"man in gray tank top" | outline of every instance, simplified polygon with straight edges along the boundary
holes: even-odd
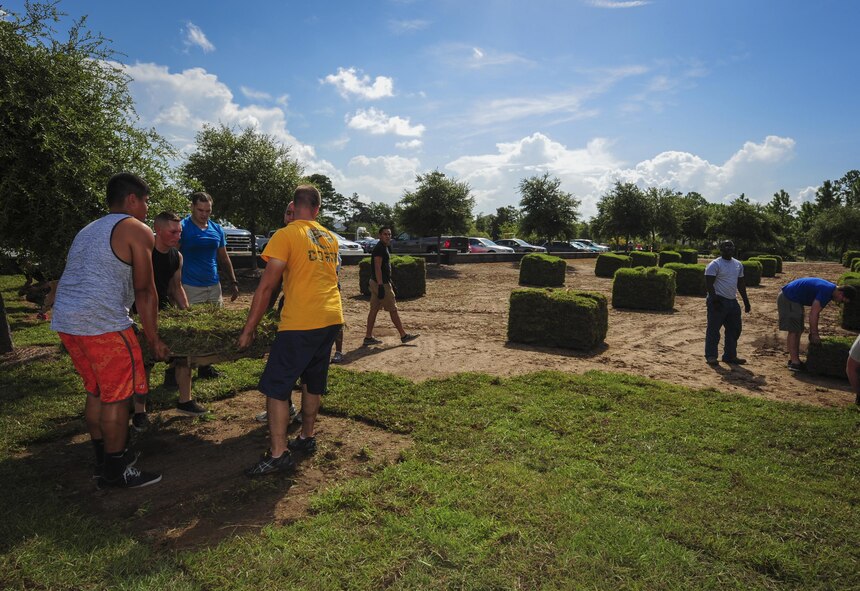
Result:
[[[154,357],[161,361],[169,356],[169,349],[160,339],[157,332],[158,297],[154,282],[151,253],[154,245],[153,231],[144,223],[148,209],[149,187],[141,178],[129,173],[119,173],[109,180],[107,186],[107,203],[110,213],[88,225],[77,234],[69,251],[66,266],[57,286],[52,325],[69,353],[87,392],[85,418],[95,451],[98,485],[131,488],[146,486],[161,481],[161,474],[141,471],[133,466],[136,460],[126,450],[130,400],[131,396],[144,397],[148,392],[141,349],[129,313],[132,304],[136,303],[144,334]]]

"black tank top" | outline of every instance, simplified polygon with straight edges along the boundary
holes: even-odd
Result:
[[[171,279],[179,268],[179,251],[175,248],[170,248],[166,253],[162,253],[154,248],[152,252],[152,257],[155,285],[158,293],[159,309],[163,309],[169,305],[169,284]]]

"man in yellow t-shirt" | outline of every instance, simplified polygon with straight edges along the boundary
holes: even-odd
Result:
[[[338,244],[333,234],[314,221],[319,212],[321,201],[319,191],[311,185],[301,185],[294,192],[295,221],[274,234],[261,255],[267,265],[254,296],[246,323],[238,341],[239,349],[247,348],[253,341],[256,328],[267,308],[273,291],[280,281],[285,298],[285,305],[282,310],[277,335],[257,388],[266,396],[271,449],[245,473],[252,477],[295,468],[289,450],[310,454],[316,451],[314,428],[321,397],[327,390],[327,377],[332,345],[343,323],[343,315],[336,271]],[[300,377],[307,388],[302,394],[302,431],[297,438],[288,442],[286,434],[289,418],[289,399],[293,386]]]

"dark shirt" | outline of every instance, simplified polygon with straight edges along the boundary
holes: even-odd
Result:
[[[170,248],[166,253],[162,253],[154,248],[152,252],[152,259],[155,284],[158,295],[159,309],[164,309],[170,304],[169,296],[168,298],[170,282],[179,267],[179,251],[175,248]]]
[[[380,240],[373,249],[371,255],[371,277],[378,285],[380,282],[376,276],[375,257],[382,257],[382,264],[381,268],[382,274],[382,283],[385,284],[390,283],[391,274],[390,255],[388,247]]]

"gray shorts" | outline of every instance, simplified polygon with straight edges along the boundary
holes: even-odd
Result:
[[[778,316],[779,330],[794,333],[802,333],[804,330],[804,306],[787,298],[781,291],[777,299]]]
[[[220,282],[210,286],[198,287],[182,283],[183,287],[185,291],[190,305],[198,304],[211,303],[215,304],[219,307],[223,307],[223,303],[222,292]]]
[[[849,357],[856,362],[860,363],[860,335],[855,340],[849,352]]]

